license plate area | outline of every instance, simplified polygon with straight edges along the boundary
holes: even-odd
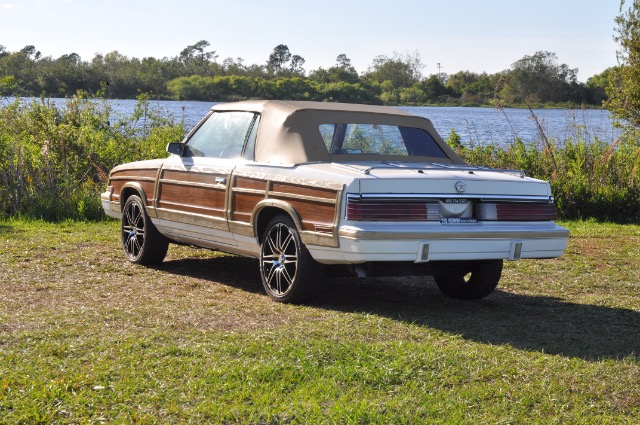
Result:
[[[478,223],[477,219],[473,217],[473,203],[471,200],[464,198],[445,198],[439,201],[440,217],[440,222],[444,224],[469,224]]]

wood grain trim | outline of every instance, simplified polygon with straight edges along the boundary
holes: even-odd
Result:
[[[322,199],[333,200],[335,201],[337,191],[333,189],[328,189],[306,185],[287,183],[276,181],[271,181],[271,186],[270,191],[277,193],[282,193],[294,197],[298,196],[303,197],[310,197]]]
[[[337,247],[339,243],[337,236],[337,227],[340,215],[340,203],[343,187],[329,186],[317,186],[323,182],[304,181],[297,179],[293,182],[279,180],[275,181],[266,176],[258,176],[234,175],[232,180],[231,195],[229,202],[229,220],[236,226],[253,226],[257,217],[262,209],[268,206],[284,209],[294,220],[304,240],[308,243],[319,245]]]
[[[333,199],[329,199],[310,195],[293,194],[282,192],[269,191],[268,196],[269,198],[282,199],[303,200],[313,202],[331,204],[336,205],[335,192]]]
[[[268,180],[251,178],[235,176],[234,183],[234,190],[250,190],[261,191],[263,192],[267,190],[268,186]]]
[[[154,167],[152,168],[130,169],[119,170],[112,172],[110,178],[116,178],[121,179],[124,177],[129,177],[133,179],[144,177],[155,178],[159,167]]]

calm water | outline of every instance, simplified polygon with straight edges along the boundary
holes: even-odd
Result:
[[[530,111],[525,109],[505,109],[470,107],[403,107],[398,108],[430,119],[439,133],[446,139],[453,128],[460,135],[465,146],[491,143],[501,145],[509,144],[518,137],[526,143],[541,144],[541,138],[535,122]],[[613,127],[608,111],[600,110],[535,109],[534,112],[547,138],[554,139],[561,143],[571,138],[575,140],[581,138],[588,141],[596,137],[608,143],[613,142],[620,133]],[[184,122],[185,128],[190,128],[197,124],[214,103],[210,102],[182,101],[149,101],[150,107],[169,115],[179,122]],[[129,116],[136,104],[136,100],[112,100],[112,105],[115,113]],[[64,102],[63,98],[55,101]]]

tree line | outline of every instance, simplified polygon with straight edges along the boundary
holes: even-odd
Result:
[[[304,69],[305,59],[293,53],[283,44],[276,46],[263,64],[246,64],[242,58],[220,59],[207,40],[203,40],[186,47],[176,56],[159,59],[148,57],[141,59],[128,57],[116,51],[105,54],[97,54],[89,61],[84,61],[76,52],[55,58],[44,56],[32,44],[12,53],[0,44],[0,96],[69,97],[79,92],[116,98],[135,98],[142,93],[161,99],[225,101],[261,98],[330,101],[401,105],[449,104],[453,105],[518,104],[551,104],[600,105],[607,100],[606,90],[612,68],[592,77],[585,84],[577,80],[577,70],[559,62],[555,53],[539,51],[515,61],[509,69],[493,74],[462,71],[452,74],[439,73],[426,76],[422,73],[424,66],[418,53],[380,55],[374,58],[365,72],[358,72],[345,54],[338,55],[333,65],[308,71]]]

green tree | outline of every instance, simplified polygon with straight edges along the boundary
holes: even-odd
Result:
[[[351,60],[344,54],[339,54],[336,59],[336,64],[326,70],[322,68],[313,71],[309,74],[309,78],[324,83],[333,83],[344,82],[352,84],[357,84],[360,80],[359,75],[353,66],[351,66]]]
[[[497,91],[497,86],[503,73],[491,74],[484,73],[480,74],[468,71],[461,71],[448,76],[446,85],[451,91],[450,96],[454,98],[459,98],[461,103],[466,104],[484,104],[488,103],[495,98]]]
[[[531,56],[526,56],[512,64],[512,68],[508,75],[509,86],[516,102],[556,102],[570,100],[576,100],[574,95],[579,92],[579,84],[577,80],[577,69],[573,69],[565,64],[558,64],[557,54],[545,51],[539,51]]]
[[[37,69],[35,60],[28,51],[24,51],[26,48],[21,51],[8,54],[0,57],[0,77],[13,77],[13,88],[14,94],[19,96],[26,95],[39,95],[41,90],[37,82]]]
[[[6,76],[4,77],[0,77],[0,96],[9,96],[13,94],[14,87],[15,83],[15,78],[12,76]]]
[[[607,91],[609,98],[609,110],[617,117],[626,121],[631,127],[640,128],[640,0],[634,0],[627,10],[623,11],[625,1],[621,0],[620,14],[615,20],[617,26],[615,39],[619,45],[617,55],[619,66],[612,70]]]
[[[272,52],[269,57],[267,64],[267,68],[271,73],[275,74],[279,74],[285,69],[285,65],[291,60],[291,54],[287,45],[281,44],[274,48]]]
[[[290,70],[293,74],[297,74],[303,76],[304,76],[305,72],[303,66],[305,62],[305,59],[298,55],[293,55],[291,59]]]
[[[585,87],[587,91],[588,103],[596,105],[601,105],[608,101],[607,88],[609,86],[612,73],[615,72],[615,67],[611,67],[602,72],[591,77],[587,81]]]
[[[206,75],[210,73],[211,69],[210,65],[217,59],[216,51],[205,51],[206,48],[210,47],[210,43],[204,39],[192,45],[188,46],[180,52],[179,59],[183,64],[186,70],[189,75]]]
[[[437,75],[432,74],[426,79],[414,85],[421,90],[423,94],[423,102],[438,102],[444,100],[445,96],[449,96],[454,93],[450,88],[444,85],[441,80]]]
[[[421,61],[419,53],[401,55],[396,52],[392,57],[382,55],[378,56],[374,59],[372,64],[364,75],[364,79],[381,83],[386,81],[390,81],[394,89],[409,87],[422,79],[421,70],[424,66]]]

